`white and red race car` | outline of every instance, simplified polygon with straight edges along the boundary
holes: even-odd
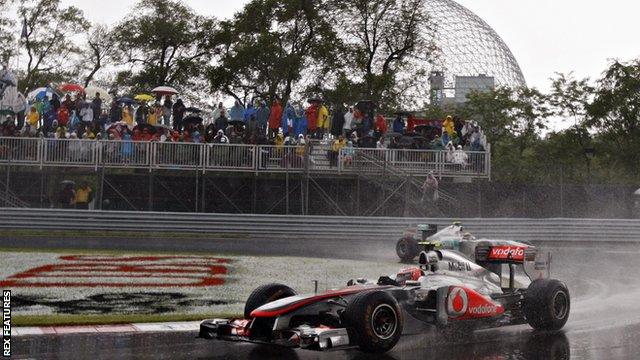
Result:
[[[462,331],[527,323],[537,330],[559,330],[566,324],[570,309],[570,296],[567,288],[562,282],[545,278],[545,272],[535,268],[535,252],[528,246],[478,244],[475,248],[475,255],[485,266],[480,265],[457,250],[436,249],[434,245],[427,244],[419,256],[419,266],[405,269],[393,276],[382,276],[375,282],[364,279],[350,280],[344,288],[311,295],[297,295],[293,289],[281,284],[270,284],[259,287],[252,292],[245,305],[244,319],[212,319],[201,322],[200,334],[202,338],[242,341],[318,350],[355,346],[366,352],[381,353],[392,350],[406,326],[426,325],[444,331]],[[506,270],[497,273],[489,268],[500,268]]]

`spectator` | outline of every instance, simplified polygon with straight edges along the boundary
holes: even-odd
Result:
[[[68,93],[65,97],[65,100],[63,101],[62,106],[66,107],[68,109],[69,113],[71,113],[76,110],[75,102],[71,100],[71,97]]]
[[[166,95],[163,104],[163,119],[162,124],[168,126],[172,125],[171,124],[171,120],[170,122],[172,111],[173,106],[173,102],[171,99],[171,95]]]
[[[449,136],[449,140],[450,139],[452,138],[455,131],[453,118],[451,116],[447,116],[443,122],[442,126],[443,130],[443,137],[445,133]]]
[[[173,115],[173,129],[177,131],[181,131],[182,129],[182,122],[186,111],[186,107],[183,102],[182,99],[177,99],[176,103],[174,104],[172,109]]]
[[[27,116],[27,123],[34,132],[35,135],[35,130],[39,128],[40,115],[37,110],[35,106],[31,106],[30,110]]]
[[[133,111],[131,105],[126,105],[122,110],[122,121],[126,123],[129,128],[133,128],[133,119],[132,115]]]
[[[123,113],[122,109],[116,101],[112,101],[109,113],[109,122],[112,123],[117,123],[121,121],[122,121],[122,117]]]
[[[93,121],[94,117],[94,113],[89,103],[83,102],[85,103],[81,103],[80,107],[81,109],[79,114],[80,116],[80,120],[86,125],[90,124]]]
[[[422,187],[423,193],[421,201],[424,202],[427,198],[436,203],[439,197],[438,190],[439,184],[432,171],[430,171]]]
[[[453,163],[455,148],[452,142],[450,141],[449,141],[446,146],[445,149],[446,152],[445,156],[445,160],[450,163]]]
[[[80,186],[75,193],[75,205],[76,209],[82,209],[89,210],[89,204],[93,198],[93,190],[86,181],[83,181]]]
[[[336,137],[343,134],[343,127],[345,123],[345,114],[344,107],[340,104],[334,109],[333,116],[331,122],[331,134]]]
[[[338,139],[336,139],[333,143],[331,147],[331,150],[329,154],[330,166],[336,166],[338,165],[338,161],[339,155],[341,150],[347,146],[346,141],[344,136],[343,135],[339,135]]]
[[[303,106],[299,106],[297,111],[296,112],[296,117],[293,125],[294,133],[296,137],[296,138],[300,138],[301,134],[303,136],[307,134],[308,128],[308,121],[305,115],[305,113],[302,107]]]
[[[283,114],[281,125],[284,133],[287,137],[294,133],[294,123],[296,119],[296,112],[292,104],[288,103]]]
[[[70,116],[69,112],[67,108],[63,106],[61,106],[58,110],[57,114],[57,118],[58,122],[61,126],[65,126],[65,127],[69,125],[69,120]]]
[[[74,188],[74,184],[70,182],[65,182],[63,188],[58,195],[58,204],[60,208],[66,209],[70,209],[74,208],[76,195]]]
[[[393,132],[395,133],[404,134],[405,126],[405,124],[403,120],[401,115],[398,115],[394,121],[393,124]]]
[[[461,145],[458,145],[457,149],[454,152],[452,158],[452,162],[455,164],[465,166],[467,165],[468,157],[468,155],[463,150]]]
[[[327,133],[329,128],[330,128],[328,108],[326,106],[324,102],[321,102],[318,108],[318,120],[316,138],[319,139],[323,137]]]
[[[375,129],[376,137],[380,137],[387,133],[387,123],[385,119],[381,114],[377,115],[375,125]]]
[[[100,97],[100,93],[98,92],[97,91],[96,95],[91,104],[91,108],[93,112],[93,117],[94,119],[98,119],[101,113],[102,105],[102,100]]]
[[[273,138],[279,131],[283,114],[283,110],[278,99],[275,99],[270,110],[270,113],[268,121],[269,135],[268,133],[269,138]]]
[[[349,136],[352,129],[354,117],[353,111],[353,107],[349,107],[348,111],[344,116],[344,124],[342,129],[343,131],[343,135],[345,136]]]
[[[314,135],[315,135],[316,131],[317,131],[318,117],[319,105],[315,102],[313,102],[307,109],[305,113],[307,122],[307,130],[309,134]]]
[[[149,113],[149,108],[146,103],[142,103],[137,109],[135,112],[135,118],[136,122],[138,125],[142,124],[146,124]]]
[[[227,116],[226,111],[226,109],[221,101],[219,103],[212,113],[212,122],[215,122],[220,116],[224,115],[225,117]]]
[[[236,100],[234,106],[230,109],[229,113],[229,117],[231,121],[240,121],[244,120],[244,115],[245,109],[242,105],[238,100]]]
[[[215,124],[214,122],[215,129],[219,130],[223,130],[223,132],[227,129],[228,123],[226,112],[221,112],[219,116],[215,119]]]
[[[222,144],[228,144],[229,142],[229,141],[228,137],[224,134],[223,130],[218,130],[216,135],[213,140],[213,143]]]
[[[50,103],[53,109],[57,112],[61,106],[61,104],[58,95],[55,93],[53,93],[51,102]]]
[[[267,106],[265,101],[261,101],[260,103],[260,107],[257,109],[256,114],[256,120],[260,131],[260,135],[262,135],[266,134],[266,132],[270,111],[271,110]]]
[[[354,144],[352,141],[348,141],[346,147],[344,148],[343,155],[343,165],[346,166],[351,166],[353,162],[353,157],[355,153]],[[352,134],[356,134],[355,132]]]
[[[252,116],[255,117],[256,113],[256,110],[252,103],[249,103],[247,107],[244,112],[243,117],[245,124],[248,124]]]

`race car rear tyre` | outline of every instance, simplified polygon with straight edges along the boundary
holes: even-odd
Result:
[[[285,285],[274,283],[263,285],[254,290],[249,296],[245,304],[244,312],[244,316],[246,319],[250,318],[250,314],[256,309],[270,302],[291,296],[297,295],[296,291]]]
[[[539,330],[559,330],[565,325],[568,319],[570,310],[570,297],[569,292],[565,284],[557,280],[545,279],[537,279],[530,284],[526,293],[523,309],[527,321],[532,328]]]
[[[410,237],[406,237],[399,239],[396,245],[396,252],[398,256],[402,262],[409,262],[413,260],[419,253],[418,242],[414,238]]]
[[[357,344],[362,351],[370,353],[383,353],[392,349],[398,341],[402,333],[403,325],[402,311],[397,301],[388,293],[381,291],[371,291],[357,294],[354,298],[348,305],[344,313],[344,320],[352,340],[352,344]]]

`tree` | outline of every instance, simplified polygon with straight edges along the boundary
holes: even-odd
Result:
[[[312,72],[314,67],[321,66],[334,59],[335,37],[330,26],[327,22],[320,2],[305,0],[252,0],[232,20],[222,23],[218,39],[222,45],[219,60],[216,65],[209,67],[208,76],[213,91],[220,91],[245,104],[252,95],[267,100],[271,100],[279,96],[284,102],[288,101],[295,87],[302,77]]]
[[[411,93],[426,92],[426,88],[419,89],[427,84],[426,65],[432,57],[433,45],[429,36],[431,32],[430,20],[426,11],[425,0],[329,0],[328,5],[331,9],[332,19],[340,38],[345,43],[345,52],[342,56],[347,61],[343,73],[348,75],[353,87],[361,89],[362,96],[376,102],[384,109],[391,109],[411,101]]]
[[[614,166],[619,165],[626,169],[628,174],[632,174],[637,177],[638,164],[640,160],[640,91],[640,60],[634,60],[626,63],[614,61],[597,84],[593,101],[587,108],[590,117],[586,124],[597,131],[603,139],[613,144],[616,153],[611,159]]]
[[[94,78],[97,72],[115,59],[115,43],[113,33],[104,25],[95,25],[87,37],[83,52],[82,64],[88,72],[83,77],[84,86],[87,87]]]
[[[159,85],[168,85],[189,87],[193,79],[199,77],[212,56],[215,48],[214,38],[216,23],[214,19],[199,15],[180,1],[168,0],[141,0],[135,8],[114,30],[114,40],[124,63],[132,65],[130,69],[124,71],[127,77],[121,76],[120,79],[126,79],[125,85],[129,86],[134,90],[147,90]]]
[[[16,51],[16,47],[13,28],[10,28],[16,23],[4,15],[8,13],[9,5],[13,4],[13,0],[0,0],[0,65],[6,65],[9,61]]]
[[[74,35],[84,32],[88,27],[88,23],[84,17],[82,11],[72,6],[62,8],[60,0],[36,0],[34,1],[22,1],[18,11],[20,18],[26,19],[27,31],[26,36],[23,40],[28,60],[25,75],[19,87],[22,91],[53,82],[75,77],[76,69],[69,65],[74,55],[80,54],[80,49],[73,41]]]

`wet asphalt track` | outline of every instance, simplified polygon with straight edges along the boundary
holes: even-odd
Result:
[[[640,243],[623,245],[585,244],[553,247],[554,257],[553,276],[566,282],[572,294],[572,308],[569,322],[562,333],[536,333],[526,326],[521,326],[479,331],[458,340],[445,339],[433,332],[405,335],[393,351],[377,358],[390,359],[640,359]],[[321,353],[273,348],[256,345],[197,339],[195,333],[159,333],[155,334],[130,334],[43,336],[14,338],[14,358],[57,359],[365,359],[376,358],[353,349]],[[202,244],[203,240],[175,239],[166,242],[114,239],[105,244],[104,239],[86,239],[83,247],[77,240],[70,241],[44,239],[29,243],[34,247],[89,248],[111,248],[135,250],[165,250],[182,251],[205,250],[218,252],[275,255],[314,255],[320,257],[381,259],[394,259],[392,240],[387,244],[376,242],[365,243],[359,242],[301,240],[293,243],[281,240],[212,240]],[[0,246],[17,245],[13,239],[0,239]]]

